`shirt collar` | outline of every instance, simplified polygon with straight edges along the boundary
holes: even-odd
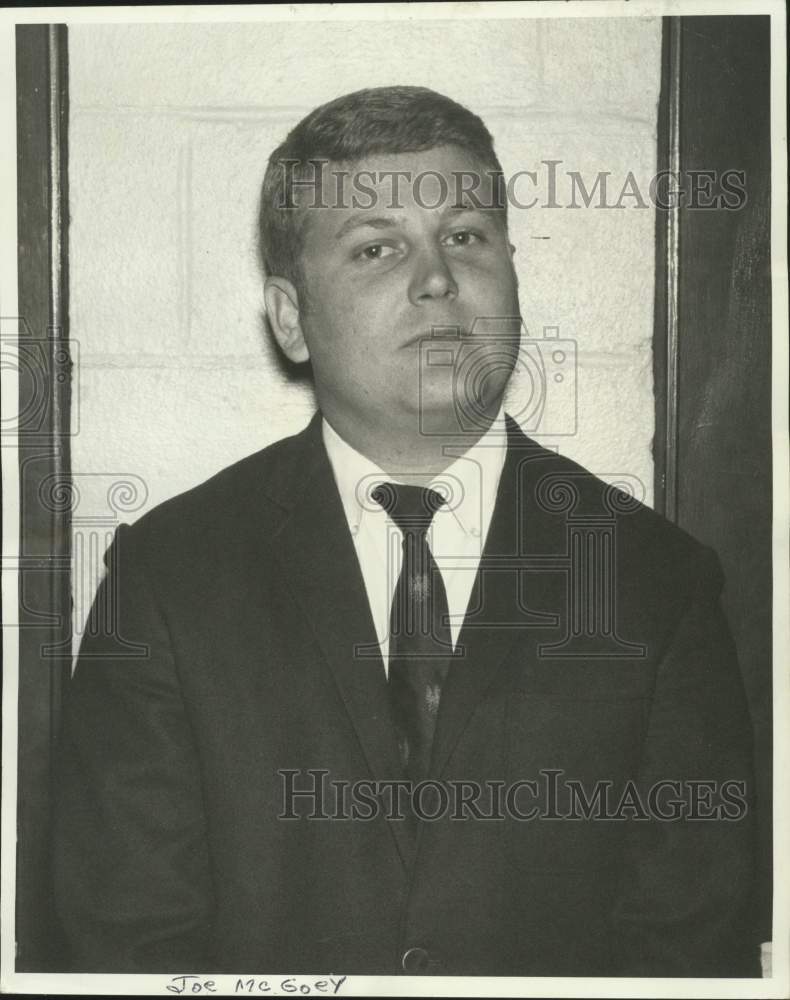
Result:
[[[439,512],[452,512],[455,523],[465,534],[477,537],[485,535],[494,505],[507,447],[504,409],[500,408],[498,415],[484,435],[470,448],[460,455],[442,472],[426,483],[446,497],[447,503]],[[370,492],[381,482],[399,482],[344,440],[324,417],[322,421],[323,439],[349,526],[354,534],[367,513],[384,514],[383,510],[370,498]]]

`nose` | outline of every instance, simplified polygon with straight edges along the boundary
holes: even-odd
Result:
[[[409,298],[413,305],[422,305],[437,299],[454,299],[458,294],[458,288],[452,273],[439,247],[431,247],[424,250],[417,257],[409,289]]]

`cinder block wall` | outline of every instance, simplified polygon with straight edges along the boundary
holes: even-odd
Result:
[[[74,25],[69,29],[70,69],[71,333],[79,346],[73,462],[78,499],[74,514],[76,640],[98,579],[102,552],[119,520],[131,521],[153,505],[201,481],[231,462],[303,427],[315,407],[309,385],[292,382],[278,363],[262,322],[262,288],[254,244],[258,189],[269,153],[298,119],[318,104],[359,87],[406,83],[425,85],[446,93],[480,114],[491,129],[505,172],[534,171],[536,183],[522,176],[513,193],[528,209],[511,208],[511,240],[516,244],[522,314],[534,344],[531,355],[546,362],[545,440],[600,475],[637,478],[651,501],[653,412],[651,343],[653,314],[655,214],[647,196],[656,161],[656,120],[660,72],[660,21],[656,19],[560,19],[313,22],[176,25]],[[616,204],[630,171],[647,205],[626,194],[618,208],[599,208],[600,187],[588,207],[569,174],[575,170],[589,191],[599,171],[607,171],[607,203]],[[508,407],[531,429],[530,381],[525,375],[514,383]],[[540,344],[546,327],[558,329],[564,361]],[[554,207],[548,207],[551,170],[555,176]]]

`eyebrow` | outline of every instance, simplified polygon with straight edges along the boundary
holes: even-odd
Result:
[[[350,232],[359,228],[368,227],[380,230],[394,228],[402,224],[403,220],[399,217],[377,216],[371,217],[365,212],[359,212],[347,219],[340,227],[335,235],[336,240],[340,240]],[[445,206],[441,215],[458,214],[468,212],[484,214],[483,210],[475,205],[461,202]]]
[[[402,220],[390,217],[372,217],[363,212],[352,216],[343,223],[335,235],[338,240],[354,229],[360,228],[365,226],[376,229],[382,229],[393,228],[401,224]]]

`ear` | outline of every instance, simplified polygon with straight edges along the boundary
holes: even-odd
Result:
[[[309,360],[309,351],[304,337],[300,319],[300,309],[298,291],[290,280],[277,276],[266,277],[264,284],[264,298],[267,316],[273,333],[278,344],[288,359],[295,363],[302,363]]]
[[[516,246],[511,243],[508,244],[510,251],[511,257],[513,257],[516,253]]]

